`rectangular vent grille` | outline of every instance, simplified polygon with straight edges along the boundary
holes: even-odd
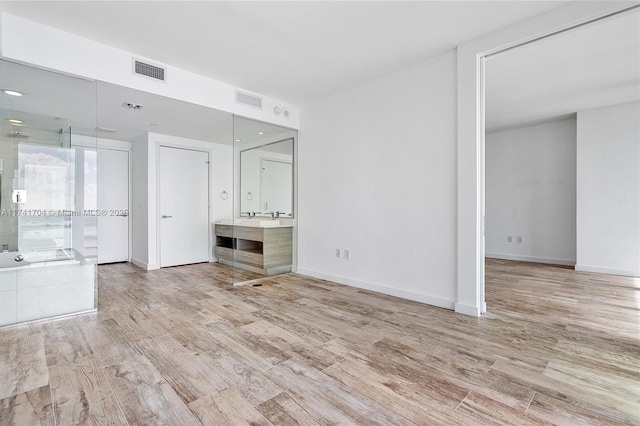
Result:
[[[134,60],[134,73],[140,75],[164,82],[166,77],[164,68],[153,65],[136,60]]]
[[[240,92],[236,92],[236,103],[242,104],[262,109],[262,98],[257,97],[243,93]]]

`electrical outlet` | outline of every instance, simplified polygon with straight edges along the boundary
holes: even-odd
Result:
[[[523,242],[523,237],[521,236],[517,236],[517,242],[518,244],[522,244]]]
[[[335,251],[335,256],[338,258],[342,257],[341,256],[341,249],[337,248]]]
[[[344,257],[346,260],[350,260],[351,256],[350,253],[350,249],[343,249]]]
[[[513,241],[512,236],[507,236],[507,241],[508,243],[512,243]]]

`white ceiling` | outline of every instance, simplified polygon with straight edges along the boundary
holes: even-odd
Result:
[[[227,144],[231,144],[233,140],[233,114],[149,93],[102,82],[98,82],[97,95],[97,118],[99,126],[118,130],[114,133],[99,132],[98,136],[110,139],[115,139],[128,141],[138,137],[145,133],[150,132],[199,140]],[[143,106],[138,111],[122,106],[125,102]]]
[[[490,57],[486,63],[486,128],[490,131],[543,121],[584,110],[640,100],[640,10],[633,11],[609,18]]]
[[[265,95],[300,105],[409,66],[477,37],[558,7],[568,1],[343,1],[339,2],[321,1],[296,2],[246,1],[121,1],[1,1],[0,9],[19,16],[89,38],[141,56],[175,66]]]
[[[304,104],[416,63],[468,40],[558,7],[568,2],[536,1],[481,1],[293,2],[127,1],[119,2],[85,1],[62,2],[0,1],[1,10],[93,39],[147,58],[179,67],[259,93],[300,104]],[[631,17],[620,17],[572,31],[494,56],[487,61],[487,128],[493,130],[574,112],[587,106],[638,99],[639,53],[638,18],[636,13]],[[100,135],[106,138],[132,140],[148,131],[189,138],[229,143],[233,137],[231,114],[100,82],[98,86],[98,126],[118,129],[117,133]],[[67,118],[76,126],[92,129],[90,108],[78,102],[77,89],[65,88],[65,81],[51,72],[42,77],[20,72],[9,74],[2,69],[0,80],[16,78],[31,96],[0,105],[11,110],[11,102],[30,102],[30,111]],[[123,101],[145,105],[139,112],[122,109]],[[255,128],[241,137],[249,141]]]

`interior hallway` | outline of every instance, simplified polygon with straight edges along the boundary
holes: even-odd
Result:
[[[129,264],[100,265],[99,313],[0,330],[0,424],[72,424],[97,422],[119,424],[368,424],[580,424],[639,423],[640,338],[639,333],[640,279],[575,272],[570,269],[508,261],[488,260],[486,294],[489,312],[478,319],[446,310],[294,274],[262,279],[262,287],[230,287],[231,270],[217,264],[201,264],[146,272]]]

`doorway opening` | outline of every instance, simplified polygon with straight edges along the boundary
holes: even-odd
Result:
[[[481,159],[480,187],[482,231],[480,301],[486,301],[484,258],[544,263],[583,271],[636,276],[640,275],[640,210],[637,193],[640,189],[637,137],[640,86],[638,20],[640,9],[636,6],[477,58],[481,76],[480,107],[483,124],[478,130],[479,152]]]

